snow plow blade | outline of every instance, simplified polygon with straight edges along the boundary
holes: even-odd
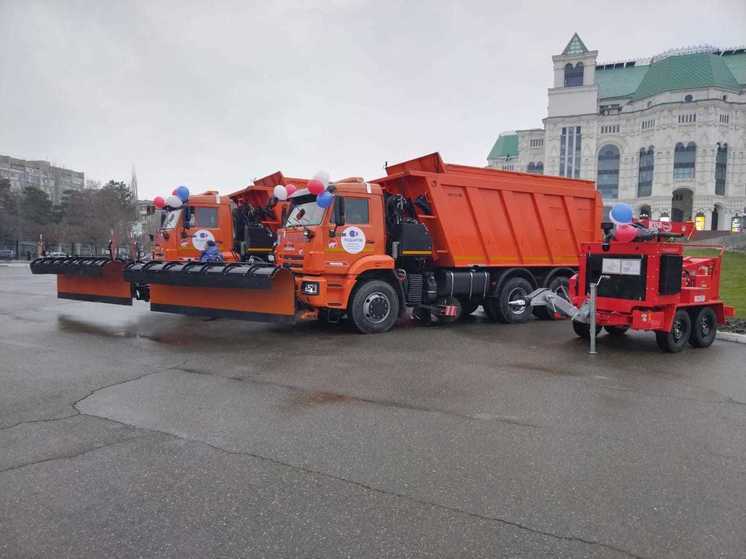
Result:
[[[195,271],[197,267],[188,268],[180,274],[173,270],[162,274],[158,281],[149,278],[151,310],[178,314],[270,322],[294,322],[296,313],[294,279],[291,272],[272,266],[255,266],[239,264],[208,266],[202,274]],[[257,276],[252,276],[250,268],[256,268]]]
[[[132,262],[125,267],[123,278],[133,283],[156,284],[190,287],[268,289],[272,288],[273,279],[280,269],[272,264],[263,263],[259,264],[249,263],[210,263],[169,261]]]
[[[57,274],[57,286],[58,298],[74,300],[124,305],[132,305],[132,285],[123,279],[123,272],[126,262],[119,260],[113,260],[107,257],[42,257],[31,262],[30,267],[33,274]]]

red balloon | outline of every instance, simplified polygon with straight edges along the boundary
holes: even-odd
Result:
[[[632,241],[636,238],[637,234],[637,228],[630,224],[617,224],[616,227],[614,237],[616,241],[623,242],[628,242]]]
[[[177,187],[172,191],[172,195],[177,195],[177,193],[178,187]]]
[[[155,207],[160,209],[164,207],[165,207],[166,203],[164,198],[160,196],[156,196],[153,200],[154,205]]]
[[[286,187],[288,198],[290,196],[297,191],[297,187],[291,184],[286,185]]]
[[[314,179],[310,181],[309,180],[307,188],[311,194],[318,195],[325,190],[324,184],[320,180]]]

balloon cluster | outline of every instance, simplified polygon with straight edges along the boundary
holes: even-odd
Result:
[[[182,185],[174,189],[171,195],[165,198],[157,195],[153,200],[155,207],[161,209],[166,208],[175,209],[179,208],[188,201],[190,195],[189,190],[186,186]]]
[[[617,203],[612,208],[609,214],[609,218],[615,225],[614,239],[620,242],[629,242],[633,240],[637,237],[638,229],[632,224],[633,218],[633,211],[632,207],[625,203]]]
[[[327,172],[321,171],[315,174],[313,179],[308,182],[307,187],[308,192],[316,196],[317,205],[322,208],[327,208],[331,206],[334,198],[330,187],[329,176]],[[277,200],[284,201],[294,194],[298,189],[292,184],[286,185],[278,185],[274,187],[273,194]]]

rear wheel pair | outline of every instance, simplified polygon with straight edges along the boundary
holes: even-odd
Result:
[[[515,277],[506,281],[500,290],[497,297],[488,298],[484,301],[483,306],[485,312],[489,319],[495,322],[508,323],[518,323],[525,322],[530,318],[531,310],[527,297],[533,290],[531,283],[526,279],[519,277]]]
[[[665,352],[674,353],[681,352],[687,343],[699,348],[709,347],[714,341],[717,331],[717,317],[711,307],[704,307],[697,310],[689,311],[679,308],[674,317],[672,327],[669,332],[656,332],[656,340],[659,347]]]

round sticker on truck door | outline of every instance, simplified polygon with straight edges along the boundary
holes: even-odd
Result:
[[[344,250],[348,253],[353,254],[357,254],[363,251],[366,243],[366,238],[364,233],[360,228],[353,226],[344,229],[341,238],[341,243]]]
[[[201,252],[207,248],[207,242],[211,240],[213,241],[215,240],[213,234],[208,230],[203,229],[195,232],[192,236],[192,243],[194,248]]]

